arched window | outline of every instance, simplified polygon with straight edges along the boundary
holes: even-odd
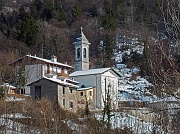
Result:
[[[83,57],[86,58],[86,52],[87,54],[86,49],[87,48],[84,48],[83,51]]]
[[[78,48],[77,51],[77,59],[80,59],[80,48]]]

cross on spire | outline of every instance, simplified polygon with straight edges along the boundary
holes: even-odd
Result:
[[[82,34],[83,27],[81,25],[80,30],[81,28],[81,32]]]

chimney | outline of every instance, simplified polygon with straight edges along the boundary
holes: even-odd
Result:
[[[57,57],[53,55],[51,59],[53,62],[57,62]]]

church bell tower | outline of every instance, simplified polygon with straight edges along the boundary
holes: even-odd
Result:
[[[89,45],[92,43],[89,43],[89,42],[86,38],[82,30],[84,29],[81,26],[81,32],[80,37],[76,38],[76,39],[73,43],[73,44],[75,48],[75,58],[74,62],[75,66],[75,71],[78,71],[89,70]]]

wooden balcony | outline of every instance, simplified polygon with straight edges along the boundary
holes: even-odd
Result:
[[[67,74],[63,72],[57,74],[58,76],[69,77],[69,74]]]

